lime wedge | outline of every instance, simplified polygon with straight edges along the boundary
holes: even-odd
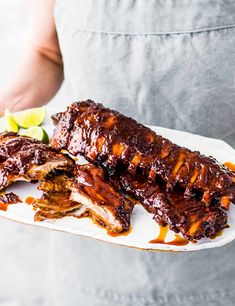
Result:
[[[43,107],[28,109],[17,113],[13,115],[15,121],[18,125],[19,126],[26,129],[34,126],[38,126],[41,125],[44,120],[46,116],[46,107],[43,106]]]
[[[23,136],[27,136],[38,140],[44,142],[42,143],[48,144],[49,142],[49,138],[46,132],[43,128],[36,126],[29,128],[25,130],[20,133]]]
[[[11,113],[8,109],[6,109],[4,114],[5,128],[6,130],[10,132],[14,132],[17,133],[19,129],[18,125],[17,124],[14,119],[13,115]]]

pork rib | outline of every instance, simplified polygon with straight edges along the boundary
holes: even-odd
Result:
[[[0,133],[0,190],[1,190],[16,181],[42,181],[52,170],[61,170],[70,171],[73,166],[73,161],[68,157],[57,152],[51,147],[31,138],[17,135],[17,134],[10,132]]]
[[[106,226],[110,231],[118,233],[128,230],[130,225],[130,217],[134,204],[127,199],[122,195],[113,189],[113,188],[104,178],[104,173],[102,169],[90,164],[84,165],[76,165],[75,172],[75,178],[73,182],[69,187],[72,192],[70,198],[74,201],[81,203],[89,210],[93,218],[97,219],[97,221]]]
[[[199,152],[193,152],[188,149],[181,147],[158,135],[150,129],[130,118],[126,117],[115,111],[108,109],[101,105],[89,100],[78,103],[74,103],[68,107],[66,111],[53,116],[53,120],[56,126],[51,142],[52,147],[58,150],[65,149],[75,156],[80,153],[92,162],[104,167],[111,174],[118,173],[119,169],[126,169],[134,178],[137,173],[147,180],[153,181],[160,180],[166,183],[166,191],[172,191],[177,184],[184,189],[184,195],[189,198],[194,197],[196,192],[202,195],[202,201],[208,205],[212,202],[217,201],[223,208],[228,208],[230,202],[235,200],[235,173],[218,163],[214,158],[201,155]]]
[[[68,190],[65,192],[45,192],[40,199],[36,199],[32,205],[37,211],[34,217],[34,221],[43,221],[47,219],[55,219],[62,218],[66,216],[80,217],[84,215],[87,211],[85,207],[81,204],[70,200],[70,193]]]
[[[203,202],[196,199],[185,199],[182,190],[175,190],[167,193],[164,187],[154,182],[147,182],[137,178],[134,179],[127,173],[118,177],[112,177],[111,179],[116,188],[123,191],[139,201],[147,211],[154,214],[154,218],[160,225],[164,225],[168,224],[170,229],[177,233],[180,232],[187,240],[194,241],[204,238],[212,238],[223,229],[227,227],[227,215],[221,208],[215,207],[207,207]]]
[[[57,177],[50,177],[39,185],[39,189],[44,191],[43,196],[32,205],[39,210],[36,214],[35,219],[38,221],[51,218],[55,218],[67,216],[90,216],[97,222],[108,229],[109,231],[117,233],[123,232],[128,230],[130,225],[130,217],[134,204],[112,188],[113,187],[104,179],[104,173],[102,169],[90,164],[85,165],[76,165],[75,170],[74,177],[70,178],[65,175]]]

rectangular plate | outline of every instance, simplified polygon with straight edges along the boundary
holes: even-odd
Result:
[[[152,215],[146,212],[141,205],[135,205],[131,220],[131,232],[126,236],[121,236],[113,237],[107,234],[105,229],[98,227],[88,218],[77,219],[72,217],[66,217],[62,219],[37,222],[33,222],[34,212],[31,206],[23,203],[9,206],[7,211],[0,211],[0,216],[19,222],[40,227],[56,230],[89,237],[120,245],[148,250],[181,251],[193,251],[222,246],[232,241],[235,237],[235,207],[233,204],[228,213],[228,222],[230,227],[224,230],[222,235],[212,240],[208,239],[203,239],[196,243],[190,243],[184,246],[178,246],[163,244],[153,244],[148,242],[156,238],[159,232],[159,225],[152,219]],[[150,128],[157,133],[169,139],[178,145],[186,147],[192,150],[196,150],[208,156],[211,155],[221,162],[230,162],[235,163],[235,150],[229,145],[223,141],[204,137],[185,132],[154,126]],[[6,190],[16,193],[23,201],[27,196],[40,197],[42,193],[37,190],[37,184],[33,184],[24,182],[17,182]],[[60,110],[53,108],[48,108],[47,116],[43,128],[51,135],[54,127],[49,117]],[[174,233],[169,230],[165,241],[174,240]],[[0,126],[4,130],[3,119],[0,119]],[[82,157],[78,160],[84,163],[84,159]]]

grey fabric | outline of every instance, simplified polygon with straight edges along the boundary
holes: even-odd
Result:
[[[146,1],[142,0],[96,0],[94,4],[94,0],[74,0],[66,1],[59,0],[56,9],[56,18],[71,28],[87,31],[112,33],[133,34],[144,34],[188,32],[195,32],[207,29],[221,28],[235,25],[235,4],[233,0],[153,0]]]
[[[57,0],[55,11],[56,24],[64,62],[64,69],[69,99],[63,103],[90,98],[120,111],[146,124],[160,125],[223,139],[235,146],[235,80],[234,76],[235,60],[234,54],[235,46],[235,3],[231,1],[205,1],[193,0],[189,1],[117,0],[107,1]],[[50,287],[51,298],[50,305],[62,306],[135,305],[233,305],[235,301],[235,265],[233,259],[235,248],[234,242],[221,248],[192,253],[150,253],[111,245],[86,238],[57,233],[52,236]]]
[[[146,124],[159,125],[223,139],[235,145],[235,138],[234,119],[235,111],[234,102],[235,92],[234,88],[235,82],[234,70],[235,64],[234,48],[235,42],[235,28],[229,26],[223,29],[198,32],[194,33],[165,34],[118,34],[112,33],[114,21],[130,28],[130,22],[137,23],[132,14],[132,10],[136,11],[144,0],[134,1],[96,1],[102,5],[86,6],[93,10],[88,13],[85,5],[91,1],[75,1],[57,1],[56,14],[56,21],[65,68],[65,77],[71,99],[76,100],[90,98],[102,102],[127,114]],[[187,16],[189,12],[197,30],[197,16],[205,28],[209,27],[210,16],[213,2],[216,8],[220,2],[221,10],[214,15],[215,20],[222,19],[225,8],[221,5],[224,1],[209,1],[208,9],[203,5],[203,10],[200,15],[201,4],[206,1],[184,1],[195,8],[195,13],[189,6],[185,8],[177,7]],[[93,29],[99,20],[106,23],[105,32],[85,31],[83,28]],[[155,32],[155,20],[151,14],[159,1],[150,1],[153,10],[149,10],[150,17],[148,23],[153,22],[152,28],[148,27],[151,33]],[[123,20],[120,21],[120,14],[113,10],[114,3],[119,3],[119,11],[123,9]],[[230,12],[235,11],[235,2],[225,2],[230,4]],[[166,16],[168,7],[162,4],[162,9]],[[78,26],[80,15],[82,20],[82,31]],[[133,3],[127,9],[126,2]],[[230,23],[229,11],[227,6],[228,19]],[[178,1],[165,1],[169,4]],[[86,24],[83,20],[87,15]],[[157,16],[159,8],[155,9]],[[138,12],[136,19],[142,13]]]

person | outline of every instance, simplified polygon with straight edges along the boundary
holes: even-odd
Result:
[[[225,1],[171,0],[161,1],[127,0],[99,1],[85,0],[42,0],[33,2],[30,39],[27,46],[27,51],[10,86],[1,94],[0,103],[2,111],[6,107],[14,111],[45,104],[54,96],[65,78],[68,96],[58,107],[65,106],[71,102],[90,98],[136,119],[145,124],[158,125],[222,139],[235,146],[235,55],[235,1]],[[187,305],[235,305],[235,265],[232,259],[235,251],[235,242],[217,249],[188,253],[149,252],[116,246],[86,238],[65,234],[54,233],[51,244],[50,282],[47,299],[48,305],[65,306],[99,306]]]

